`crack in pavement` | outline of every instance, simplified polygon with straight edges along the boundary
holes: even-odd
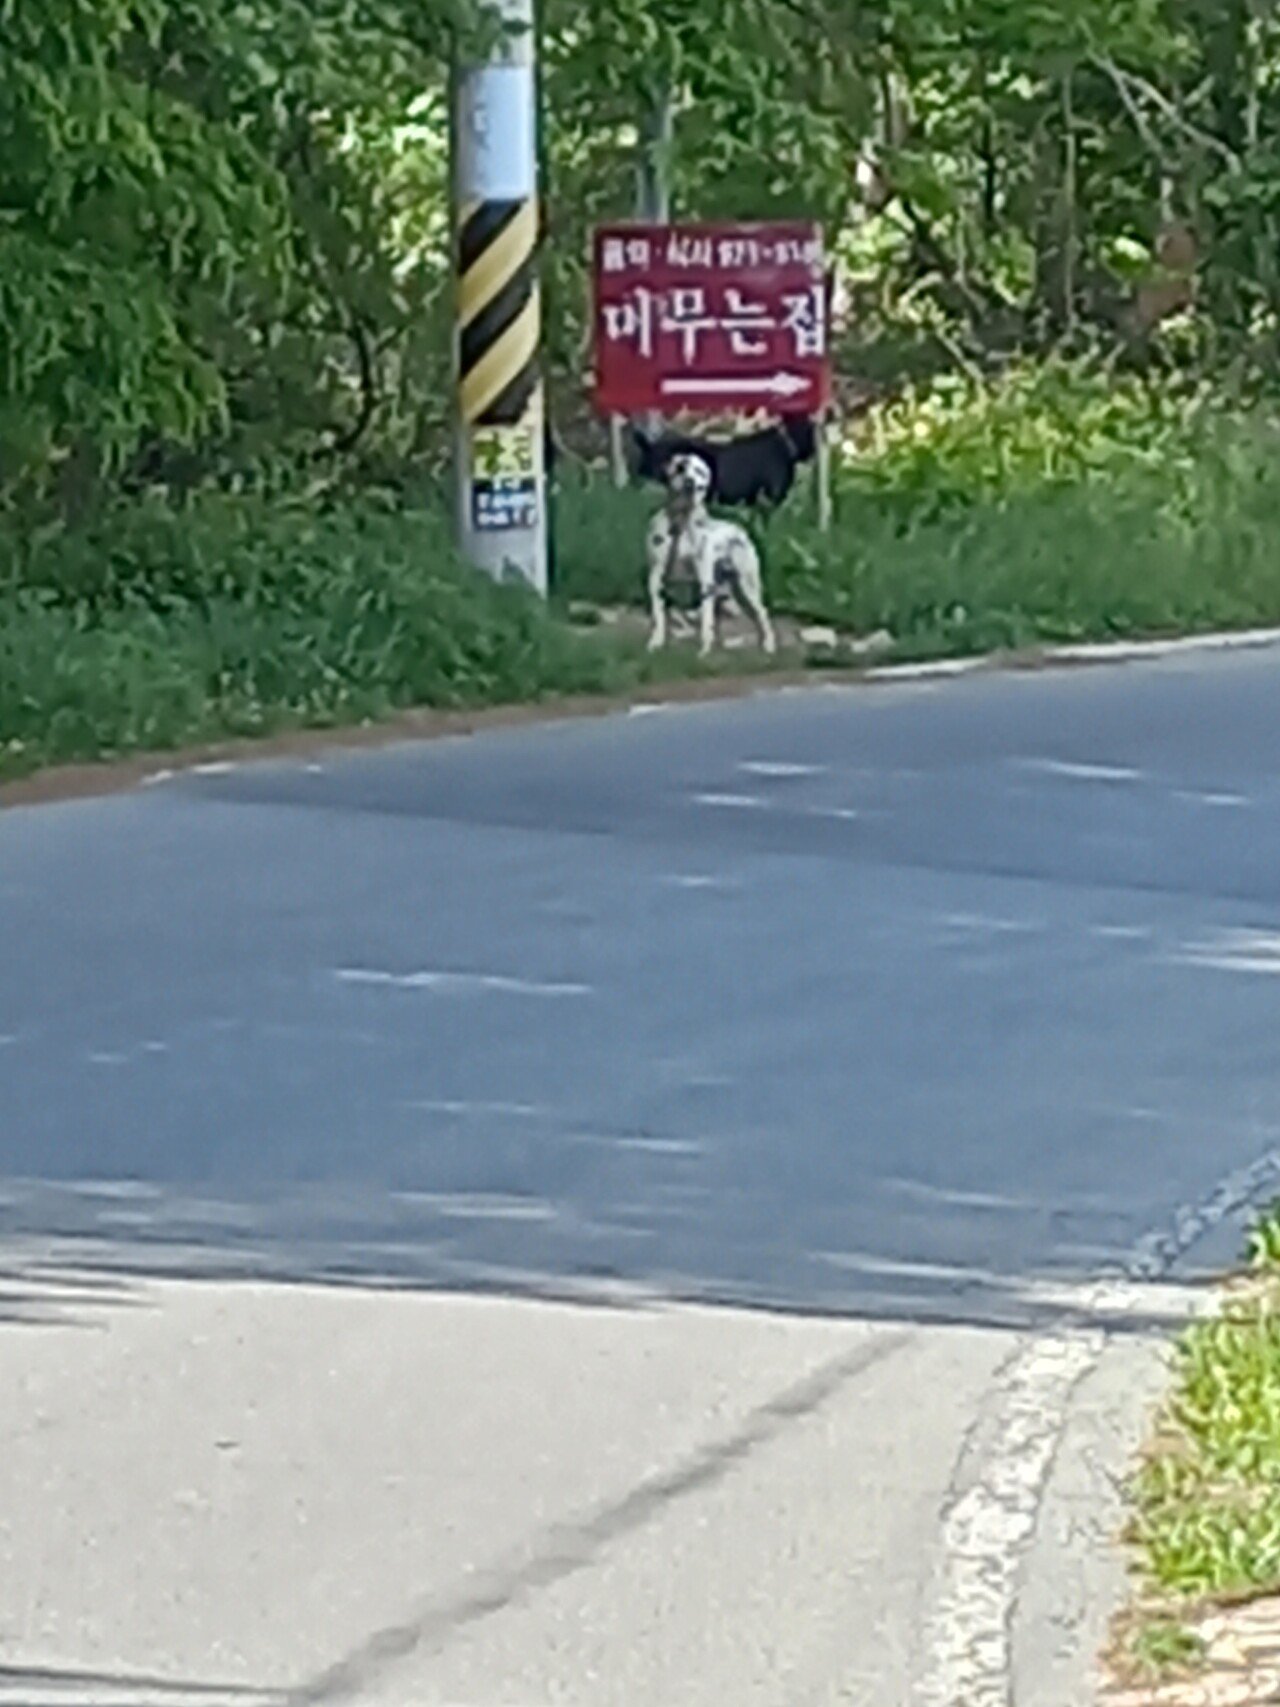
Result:
[[[464,1594],[427,1600],[399,1624],[377,1632],[314,1679],[279,1696],[280,1707],[327,1707],[353,1698],[357,1691],[427,1647],[433,1646],[588,1567],[608,1546],[649,1523],[674,1503],[724,1480],[736,1467],[830,1402],[846,1385],[908,1347],[915,1334],[905,1331],[879,1334],[872,1342],[835,1358],[756,1409],[729,1435],[704,1447],[676,1467],[643,1480],[617,1500],[581,1520],[553,1527],[535,1544],[530,1557],[487,1571]]]

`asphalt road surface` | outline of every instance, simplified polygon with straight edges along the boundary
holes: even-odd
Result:
[[[1248,1204],[1280,1189],[1280,654],[1269,650],[1106,668],[808,691],[166,778],[133,794],[0,813],[0,1439],[0,1707],[501,1703],[736,1703],[1067,1707],[1092,1700],[1092,1666],[1116,1592],[1113,1490],[1158,1383],[1158,1337],[1236,1240]]]

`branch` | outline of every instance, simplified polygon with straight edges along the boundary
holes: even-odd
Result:
[[[1009,308],[1009,304],[997,295],[993,298],[989,291],[980,293],[960,277],[958,269],[939,238],[908,197],[889,182],[901,209],[915,250],[916,260],[924,270],[936,274],[944,287],[950,291],[972,323],[980,322],[997,308]]]
[[[1163,168],[1167,167],[1167,158],[1159,140],[1152,129],[1144,113],[1135,101],[1124,76],[1112,62],[1095,55],[1092,61],[1112,82],[1126,110],[1144,142]]]
[[[1229,169],[1238,171],[1241,163],[1238,156],[1222,139],[1194,124],[1184,116],[1173,101],[1145,77],[1125,71],[1106,55],[1094,53],[1090,60],[1114,85],[1130,115],[1154,153],[1164,164],[1165,154],[1135,98],[1135,90],[1152,102],[1166,119],[1186,137],[1208,151],[1216,154],[1224,160]]]
[[[361,407],[356,420],[346,432],[335,438],[330,448],[331,455],[344,456],[354,450],[373,421],[379,402],[375,370],[366,328],[358,315],[352,314],[347,329],[356,353],[360,375]]]

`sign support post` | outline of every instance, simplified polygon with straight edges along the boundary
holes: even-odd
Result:
[[[544,406],[540,368],[541,306],[538,272],[540,221],[537,159],[534,0],[494,0],[503,30],[484,63],[460,65],[454,74],[453,171],[457,284],[457,407],[455,457],[457,535],[463,553],[477,567],[499,579],[514,572],[542,595],[547,591],[548,532],[543,432]]]
[[[831,450],[828,419],[825,413],[814,417],[815,439],[815,478],[817,523],[819,531],[824,534],[830,532],[833,518]]]

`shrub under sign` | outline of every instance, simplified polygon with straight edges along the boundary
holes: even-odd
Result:
[[[813,224],[798,222],[742,225],[616,226],[596,231],[594,263],[595,301],[596,404],[602,413],[755,410],[816,416],[826,411],[831,391],[826,272],[822,231]]]

